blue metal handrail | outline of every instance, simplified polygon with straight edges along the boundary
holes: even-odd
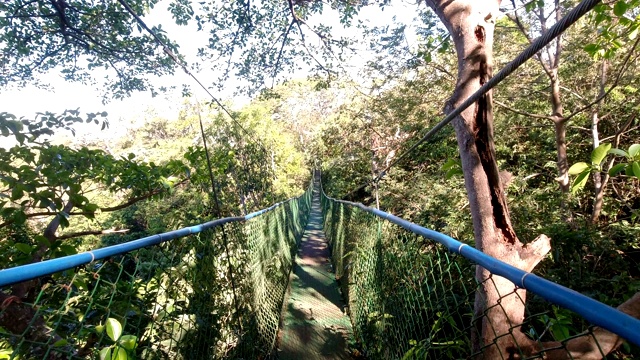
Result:
[[[326,195],[321,185],[322,194],[329,200],[355,207],[395,224],[409,231],[442,244],[451,252],[461,255],[488,270],[493,274],[506,278],[517,286],[535,294],[554,304],[559,305],[578,314],[591,323],[617,334],[636,345],[640,346],[640,320],[633,317],[619,310],[558,284],[531,273],[524,271],[486,254],[449,236],[421,226],[380,210],[368,207],[362,204],[336,199]]]
[[[286,203],[295,200],[295,197],[275,204],[267,208],[239,217],[228,217],[214,220],[200,224],[146,237],[120,244],[110,246],[85,252],[21,266],[0,270],[0,288],[48,275],[67,270],[99,260],[118,255],[124,254],[138,249],[155,245],[168,241],[194,234],[228,223],[246,221],[263,214],[269,212]]]

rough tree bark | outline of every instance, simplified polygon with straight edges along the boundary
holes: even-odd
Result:
[[[456,132],[473,221],[476,247],[485,253],[527,271],[531,271],[550,249],[550,240],[545,236],[541,236],[533,242],[525,245],[517,237],[511,224],[504,190],[496,160],[493,139],[492,93],[488,93],[475,104],[468,108],[453,122]],[[471,0],[461,1],[426,1],[436,12],[451,34],[457,52],[458,62],[458,79],[455,91],[447,106],[448,111],[457,106],[483,85],[492,75],[492,48],[495,17],[501,0],[479,2]],[[477,331],[472,335],[476,352],[483,346],[483,357],[487,359],[509,358],[509,353],[516,351],[520,338],[525,335],[517,329],[524,319],[524,302],[527,294],[521,290],[515,290],[515,286],[507,280],[490,274],[487,270],[477,267],[476,278],[480,283],[474,307]]]
[[[517,237],[511,223],[505,194],[496,160],[493,138],[492,94],[489,92],[455,119],[453,123],[456,133],[473,222],[476,247],[486,254],[526,271],[531,271],[550,250],[550,239],[543,234],[531,243],[523,244]],[[479,283],[474,306],[475,327],[472,336],[474,350],[480,359],[516,359],[544,352],[547,359],[594,359],[603,357],[601,349],[607,353],[618,347],[622,341],[618,336],[602,329],[596,328],[591,335],[575,338],[565,344],[536,342],[527,337],[520,329],[525,313],[526,291],[516,288],[514,284],[503,278],[493,275],[483,267],[476,267],[476,278]],[[454,93],[444,110],[449,111],[459,105],[483,85],[492,76],[492,48],[495,17],[501,0],[482,1],[472,0],[426,0],[427,4],[435,11],[450,33],[456,49],[458,61],[458,79]],[[640,314],[640,294],[636,296],[618,308],[636,317]]]

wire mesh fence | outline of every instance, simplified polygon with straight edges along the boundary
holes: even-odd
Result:
[[[501,276],[490,273],[479,283],[476,264],[460,254],[461,243],[456,253],[448,246],[411,231],[397,222],[388,220],[361,205],[338,201],[323,196],[324,229],[331,246],[335,272],[348,305],[355,336],[367,358],[376,359],[598,359],[629,359],[640,354],[638,344],[640,321],[596,301],[586,302],[584,296],[530,274],[522,276],[540,279],[547,287],[540,291],[534,281],[528,292]],[[583,317],[593,317],[594,313],[617,319],[619,324],[613,333],[591,324]],[[544,299],[563,298],[559,303],[574,302],[579,309],[578,314]],[[625,350],[613,352],[623,341],[615,332],[623,334],[636,333],[621,347]],[[492,292],[499,294],[496,301],[490,301]],[[412,228],[420,228],[407,222]]]
[[[91,253],[91,262],[47,275],[29,279],[29,268],[24,268],[25,281],[2,288],[3,301],[0,311],[0,359],[50,359],[73,358],[130,359],[196,359],[229,358],[257,359],[269,356],[274,347],[282,305],[296,248],[308,218],[311,188],[302,196],[283,203],[267,211],[241,218],[229,218],[197,233],[103,258]],[[21,287],[31,289],[31,293],[16,297]],[[0,285],[8,279],[5,270],[0,272]]]

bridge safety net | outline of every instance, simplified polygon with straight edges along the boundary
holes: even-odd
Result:
[[[130,359],[191,359],[234,358],[255,359],[267,357],[274,348],[284,298],[297,246],[309,214],[311,191],[311,186],[304,195],[244,217],[228,218],[93,251],[16,268],[0,270],[0,287],[5,295],[13,287],[14,292],[24,281],[35,282],[37,291],[19,300],[8,298],[3,302],[0,314],[12,326],[0,328],[0,359],[47,359],[70,358]]]
[[[629,359],[630,348],[640,346],[640,321],[617,310],[564,287],[507,265],[449,237],[364,205],[337,200],[323,195],[324,229],[332,250],[332,259],[338,281],[347,303],[355,337],[368,359],[602,359]],[[495,302],[488,301],[480,294],[506,288]],[[521,303],[521,314],[506,314],[508,302]],[[477,265],[490,270],[489,276],[478,282]],[[624,338],[629,341],[621,347],[627,350],[609,354],[613,348],[623,342]]]

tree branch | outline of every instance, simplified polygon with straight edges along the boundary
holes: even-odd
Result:
[[[57,241],[69,239],[82,236],[95,235],[104,235],[120,233],[125,233],[129,232],[129,229],[118,230],[112,229],[109,229],[105,230],[91,230],[72,233],[66,234],[59,236],[56,237]]]
[[[300,32],[302,42],[302,46],[306,49],[307,53],[315,62],[321,69],[329,74],[333,72],[328,69],[318,60],[313,55],[309,48],[307,47],[305,38],[304,33],[301,27],[301,23],[306,25],[306,22],[295,14],[294,6],[292,0],[288,0],[288,4],[290,12],[298,29]]]
[[[615,143],[619,143],[619,139],[621,136],[638,129],[640,126],[636,126],[627,130],[621,131],[620,131],[614,135],[601,139],[602,142],[607,141],[611,139],[614,139],[613,147],[619,146]],[[635,119],[635,115],[631,117],[629,123],[628,121],[629,125],[631,121]]]
[[[273,81],[275,78],[281,59],[283,52],[285,46],[290,32],[295,22],[295,19],[291,21],[291,22],[287,28],[287,29],[284,35],[280,49],[278,55],[274,68],[273,72],[272,87],[273,85]]]
[[[152,191],[146,194],[140,196],[134,197],[125,202],[115,206],[111,207],[101,207],[98,209],[102,212],[111,212],[123,209],[136,203],[140,201],[145,200],[163,192],[166,189],[161,188]],[[58,212],[50,211],[44,212],[38,212],[26,214],[26,218],[32,218],[42,216],[53,216],[58,215]],[[74,211],[67,213],[70,215],[90,215],[95,214],[95,212],[81,211]],[[0,224],[0,228],[5,227],[14,223],[13,219]],[[190,179],[185,179],[173,185],[176,186],[181,185],[187,182]]]
[[[620,66],[620,70],[613,84],[608,90],[588,104],[583,107],[564,117],[563,121],[567,121],[576,115],[590,108],[601,101],[603,98],[607,97],[610,92],[617,87],[619,81],[624,73],[634,51],[640,41],[640,37],[638,37],[634,43],[632,47],[625,58],[622,65]]]
[[[520,20],[515,9],[513,14],[506,14],[508,18],[514,22],[530,44],[533,43],[533,40],[527,32],[524,26]],[[538,61],[541,65],[547,76],[552,77],[551,69],[549,69],[547,65],[543,60],[539,53],[535,55],[535,56]],[[514,0],[512,1],[514,8],[516,8]]]
[[[535,114],[524,112],[511,107],[499,101],[494,99],[494,103],[495,103],[509,111],[525,116],[540,119],[544,119],[551,120],[555,119],[552,116]]]

